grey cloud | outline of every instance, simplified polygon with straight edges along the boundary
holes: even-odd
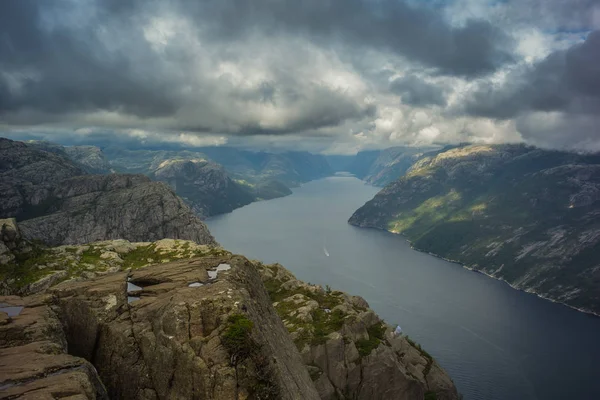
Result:
[[[3,2],[0,14],[0,95],[0,115],[19,109],[34,109],[42,112],[55,113],[88,110],[114,110],[139,116],[164,115],[174,112],[173,100],[168,90],[169,86],[161,72],[146,68],[140,68],[127,57],[109,49],[99,38],[95,29],[81,29],[77,26],[60,25],[50,28],[44,26],[43,9],[48,3],[26,0]],[[137,54],[141,57],[135,61],[141,65],[156,64],[151,54],[140,49]],[[107,28],[118,30],[128,29],[136,40],[136,32],[122,25],[117,21],[111,21]],[[136,45],[144,46],[143,42],[136,41]]]
[[[309,85],[291,71],[285,71],[269,65],[275,81],[265,81],[253,88],[243,87],[222,78],[216,78],[194,68],[195,52],[184,39],[178,37],[162,53],[154,49],[143,33],[150,18],[178,12],[175,8],[164,11],[165,3],[150,1],[103,1],[68,4],[83,8],[77,12],[60,8],[62,3],[23,0],[2,3],[0,13],[0,122],[16,125],[32,123],[56,122],[62,118],[74,123],[76,114],[106,111],[141,120],[170,119],[167,129],[189,129],[194,131],[245,134],[255,131],[268,131],[274,134],[329,126],[373,114],[373,106],[363,104],[349,95],[328,87]],[[273,128],[263,127],[256,116],[244,115],[245,107],[254,104],[270,104],[276,107],[285,106],[298,108],[287,124]],[[241,56],[228,46],[223,46],[215,39],[202,45],[211,49],[215,61],[229,61]],[[197,30],[210,23],[211,15],[194,20],[193,34],[198,34]],[[183,17],[188,19],[190,10],[180,10]]]
[[[433,105],[444,106],[447,104],[446,93],[446,87],[429,83],[413,75],[408,75],[394,80],[390,84],[390,90],[394,93],[402,96],[402,103],[417,106],[426,106]]]
[[[261,30],[268,33],[285,33],[302,34],[316,41],[331,43],[338,42],[390,51],[445,74],[467,76],[477,76],[492,72],[505,63],[513,61],[513,42],[504,32],[486,21],[469,20],[462,27],[453,27],[435,10],[426,6],[419,6],[400,0],[381,0],[376,2],[364,0],[310,0],[306,1],[234,0],[230,1],[214,0],[199,2],[180,0],[181,8],[193,11],[209,24],[213,35],[220,39],[226,38],[235,39]]]
[[[578,114],[596,114],[600,112],[600,31],[593,31],[584,42],[568,49],[555,52],[533,66],[512,72],[508,76],[504,85],[498,86],[490,82],[481,83],[466,103],[465,110],[468,114],[500,119],[512,118],[521,114],[533,111],[551,112],[556,111]]]
[[[528,25],[534,24],[544,29],[575,31],[587,31],[598,27],[598,20],[600,13],[600,0],[508,0],[505,5],[507,9],[505,17],[514,23],[524,23]]]

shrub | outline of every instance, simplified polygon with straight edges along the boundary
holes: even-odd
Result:
[[[255,348],[255,344],[251,337],[251,332],[254,324],[245,316],[241,314],[233,314],[228,317],[228,325],[222,337],[222,342],[232,357],[232,363],[235,364],[240,360],[248,357],[252,353]]]

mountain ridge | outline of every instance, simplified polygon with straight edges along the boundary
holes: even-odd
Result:
[[[598,202],[600,187],[600,156],[543,150],[523,145],[464,145],[431,153],[415,163],[405,175],[387,186],[351,216],[348,222],[357,226],[377,228],[403,234],[415,248],[462,264],[498,279],[505,280],[512,286],[587,312],[598,313],[600,309],[600,295],[597,284],[600,280],[600,270],[595,252],[600,248],[600,214]]]

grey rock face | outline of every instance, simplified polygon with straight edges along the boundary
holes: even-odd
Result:
[[[27,254],[32,250],[32,246],[22,237],[21,232],[14,218],[10,218],[6,219],[0,219],[0,265],[7,264],[15,260],[17,256]],[[0,288],[4,285],[0,284]]]
[[[77,244],[119,238],[134,241],[150,241],[166,238],[191,240],[201,244],[216,244],[206,225],[163,183],[152,182],[149,178],[139,175],[114,175],[99,175],[81,176],[61,181],[51,192],[46,201],[51,202],[50,214],[26,220],[19,223],[23,236],[30,240],[39,240],[50,245]]]
[[[55,184],[66,178],[82,175],[84,171],[69,160],[56,154],[35,149],[21,142],[0,138],[0,218],[16,217],[18,219],[23,219],[35,214],[37,209],[44,206],[44,202]]]
[[[74,161],[89,173],[105,174],[111,172],[111,168],[101,149],[95,146],[71,146],[63,148],[68,157]]]
[[[404,335],[395,335],[390,327],[386,326],[376,313],[368,308],[368,304],[363,298],[336,291],[325,290],[320,286],[307,284],[298,280],[281,265],[260,265],[260,272],[276,309],[299,349],[303,360],[313,379],[322,400],[349,399],[396,399],[400,400],[421,399],[427,394],[441,400],[457,400],[459,396],[453,382],[432,357]]]
[[[255,267],[242,256],[226,256],[179,261],[146,267],[129,274],[122,272],[82,282],[65,282],[50,289],[58,306],[58,315],[65,327],[66,338],[71,352],[93,362],[111,398],[128,399],[279,399],[318,400],[318,395],[296,349],[271,304]],[[251,347],[235,353],[226,344],[230,335],[231,315],[243,318],[251,325],[250,334]],[[127,302],[127,279],[142,288],[137,301]],[[209,280],[208,271],[225,262],[232,268],[218,273],[217,279]],[[190,287],[189,282],[205,282],[201,287]]]
[[[0,310],[0,388],[0,399],[55,399],[59,398],[101,400],[107,400],[108,397],[95,369],[90,363],[81,358],[68,355],[65,337],[60,323],[55,314],[47,304],[47,297],[32,297],[24,299],[14,296],[0,297],[0,303],[16,308],[22,308],[19,314],[10,316]]]
[[[86,243],[101,240],[122,238],[134,241],[151,241],[164,238],[187,239],[203,244],[216,244],[207,228],[171,189],[163,183],[151,182],[148,177],[132,175],[88,175],[60,152],[49,152],[23,143],[0,138],[0,218],[17,217],[24,239],[41,241],[51,245]]]

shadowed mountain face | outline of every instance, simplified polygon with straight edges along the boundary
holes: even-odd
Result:
[[[344,171],[349,172],[368,183],[377,186],[384,186],[405,174],[408,169],[418,160],[423,156],[424,152],[433,150],[432,148],[401,147],[393,147],[382,150],[375,150],[361,151],[353,156],[327,156],[327,160],[335,171]]]
[[[168,186],[140,175],[88,175],[76,164],[58,152],[48,152],[26,144],[0,138],[0,217],[5,218],[15,217],[19,220],[24,236],[29,239],[41,241],[53,245],[81,243],[98,240],[122,238],[137,241],[167,238],[189,239],[206,244],[215,243],[207,228],[199,219]]]
[[[250,203],[255,200],[255,196],[247,186],[243,186],[231,180],[222,166],[203,160],[169,160],[162,162],[152,175],[155,180],[165,182],[201,217],[207,217],[213,215],[225,213]]]
[[[146,174],[153,179],[168,183],[199,216],[205,217],[228,212],[254,201],[281,197],[291,194],[290,187],[295,187],[305,182],[330,175],[332,171],[324,157],[304,152],[290,152],[278,154],[245,151],[228,147],[201,148],[196,151],[152,150],[128,150],[109,147],[103,150],[113,169],[122,172]]]
[[[348,222],[358,226],[379,228],[406,235],[418,249],[460,262],[507,282],[518,288],[535,292],[545,297],[588,311],[600,313],[600,277],[598,256],[600,249],[600,156],[588,156],[556,151],[547,151],[520,145],[469,145],[427,154],[410,168],[406,175],[388,185],[354,214]]]

